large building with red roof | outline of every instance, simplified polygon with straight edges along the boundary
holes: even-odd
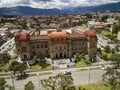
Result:
[[[34,32],[29,31],[28,33],[28,31],[18,34],[15,36],[15,40],[16,46],[18,53],[23,61],[28,61],[32,60],[34,56],[37,51],[45,51],[46,53],[46,57],[53,59],[51,60],[65,58],[70,58],[74,56],[77,53],[82,54],[80,55],[87,54],[91,56],[95,56],[97,47],[97,37],[95,32],[91,30],[84,30],[77,28],[73,28],[75,29],[67,30],[56,29],[50,30],[51,29],[45,30],[41,30],[36,36]]]

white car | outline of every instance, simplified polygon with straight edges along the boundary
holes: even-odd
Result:
[[[73,74],[69,71],[65,71],[64,74],[66,75],[70,75]]]
[[[107,68],[108,67],[102,64],[102,70],[106,70]]]

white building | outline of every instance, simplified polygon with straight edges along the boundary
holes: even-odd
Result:
[[[115,18],[108,18],[107,21],[108,24],[112,24],[116,23],[116,24],[120,21],[113,19]]]

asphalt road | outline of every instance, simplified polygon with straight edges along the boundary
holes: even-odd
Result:
[[[100,46],[104,46],[104,47],[108,45],[108,47],[109,45],[111,49],[116,47],[116,44],[108,44],[108,43],[110,40],[102,35],[97,35],[98,41],[98,46],[97,44],[98,48],[103,48]]]
[[[105,71],[98,69],[100,70],[92,70],[88,71],[90,70],[86,71],[72,71],[72,76],[74,80],[74,85],[76,85],[89,84],[89,82],[92,83],[101,82],[102,80],[102,75],[104,72]],[[30,77],[26,78],[28,79],[18,80],[14,79],[15,86],[15,90],[24,90],[24,86],[28,81],[32,81],[33,82],[35,86],[35,90],[44,90],[43,89],[40,84],[40,89],[39,88],[39,84],[41,79],[48,78],[49,76],[53,76],[57,74],[57,73],[61,73],[59,71],[55,71],[55,73],[53,74],[46,75],[42,75],[38,76],[38,75]],[[6,79],[7,83],[10,85],[12,85],[12,79]]]

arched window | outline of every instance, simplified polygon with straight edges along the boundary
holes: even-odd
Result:
[[[58,54],[56,52],[56,58],[58,58]]]
[[[24,59],[28,58],[27,57],[26,53],[25,55],[24,53]]]
[[[68,57],[66,55],[66,51],[64,54],[64,58]]]

